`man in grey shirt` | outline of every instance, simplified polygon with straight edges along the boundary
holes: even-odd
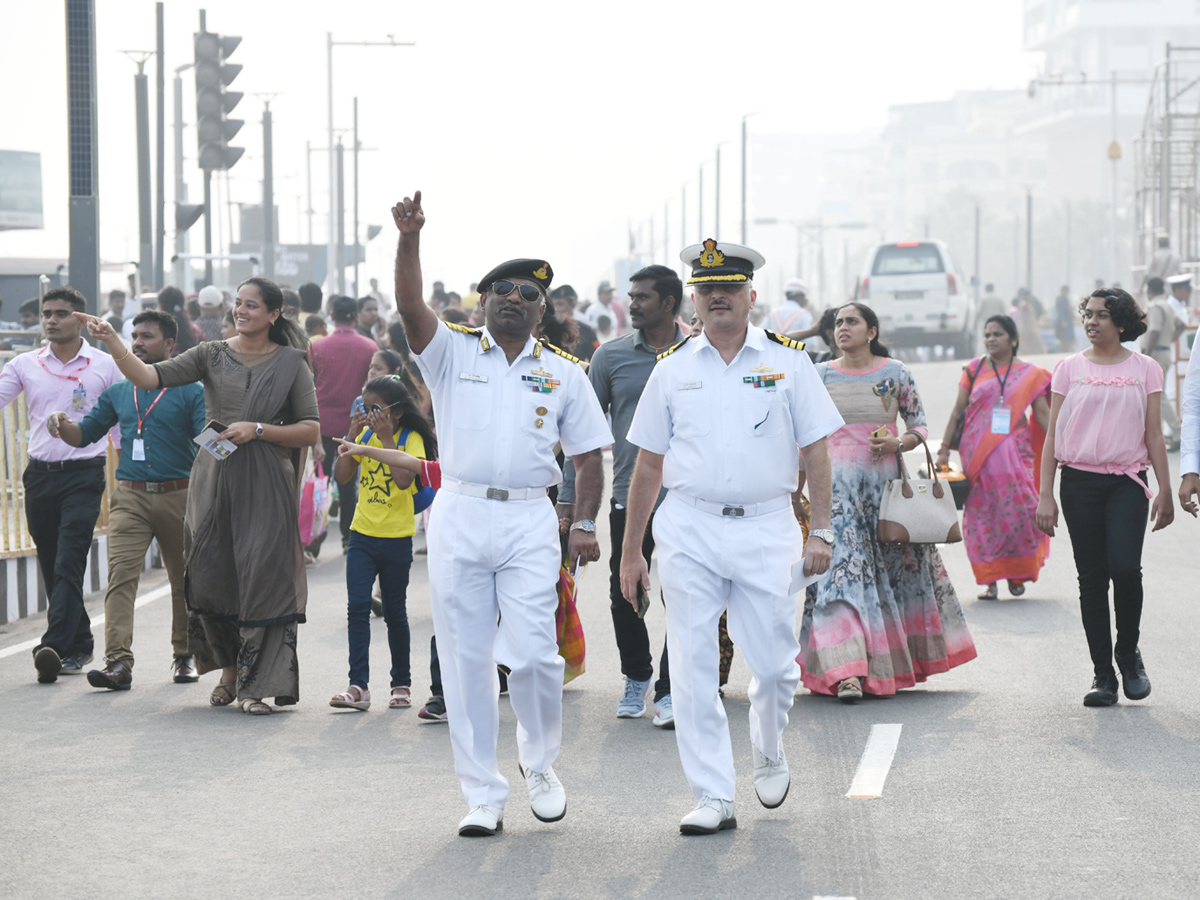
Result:
[[[614,479],[610,514],[611,548],[610,606],[623,674],[626,678],[625,692],[616,712],[619,718],[643,717],[654,669],[646,625],[622,594],[620,583],[621,548],[624,538],[627,494],[639,448],[626,439],[638,402],[659,355],[682,341],[686,336],[676,321],[684,289],[678,274],[666,266],[651,265],[631,275],[628,310],[633,331],[600,346],[591,360],[588,376],[605,413],[611,415],[614,438]],[[654,685],[655,727],[674,728],[667,650],[664,642],[657,681]],[[568,461],[559,493],[558,515],[573,520],[574,472]],[[655,548],[650,524],[643,538],[643,553],[648,560]],[[660,490],[659,504],[666,494]]]

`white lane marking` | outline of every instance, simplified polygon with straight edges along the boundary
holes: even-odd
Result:
[[[160,586],[135,599],[135,609],[154,601],[170,595],[171,589],[169,583]],[[41,639],[35,639],[2,649],[0,649],[0,660],[24,651],[29,651],[38,645]],[[93,630],[104,623],[106,617],[102,614],[91,618]]]
[[[874,724],[870,736],[851,785],[845,796],[852,799],[875,799],[881,796],[884,784],[895,755],[902,727],[900,724]]]
[[[850,897],[827,895],[814,895],[813,900],[856,900],[856,897]]]

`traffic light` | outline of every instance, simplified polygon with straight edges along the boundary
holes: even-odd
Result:
[[[244,153],[244,148],[228,146],[228,141],[234,137],[245,123],[241,120],[227,118],[243,97],[243,93],[226,90],[242,70],[242,65],[226,63],[227,59],[241,42],[241,37],[223,36],[207,32],[201,32],[194,35],[194,58],[197,112],[198,162],[201,169],[220,170],[231,168]]]

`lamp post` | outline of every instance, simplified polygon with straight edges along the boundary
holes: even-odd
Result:
[[[744,246],[747,241],[747,220],[746,209],[747,187],[747,119],[758,114],[757,112],[743,115],[741,127],[741,242]]]
[[[391,34],[387,35],[388,41],[335,41],[331,33],[327,33],[327,146],[329,157],[330,223],[327,250],[328,261],[332,264],[339,252],[336,245],[335,222],[338,206],[341,201],[339,190],[333,120],[334,111],[333,92],[333,50],[335,46],[379,47],[415,47],[415,42],[397,42]],[[326,277],[331,289],[336,282],[331,265]]]
[[[714,238],[720,241],[721,201],[721,147],[732,142],[728,141],[717,143],[715,158],[715,211]]]

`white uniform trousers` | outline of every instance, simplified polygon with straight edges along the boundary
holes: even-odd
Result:
[[[497,662],[511,669],[508,679],[510,701],[518,721],[517,737],[520,760],[527,770],[543,772],[556,760],[561,742],[564,662],[558,654],[555,620],[560,553],[557,518],[550,500],[498,501],[439,491],[431,508],[428,535],[428,561],[433,618],[455,767],[468,805],[505,806],[509,786],[496,762],[499,718]]]
[[[800,649],[795,633],[797,599],[787,597],[791,566],[801,555],[801,531],[789,505],[775,512],[744,518],[726,517],[698,510],[669,494],[654,518],[653,533],[659,553],[658,567],[666,603],[668,652],[671,660],[672,692],[677,741],[683,768],[695,796],[734,800],[736,779],[727,719],[718,691],[719,673],[718,625],[721,614],[728,608],[728,632],[751,670],[749,727],[753,744],[768,757],[776,760],[801,673],[796,657]]]

